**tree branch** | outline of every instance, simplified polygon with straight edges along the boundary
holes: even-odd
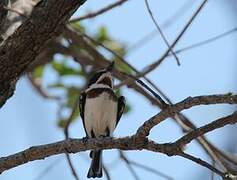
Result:
[[[168,41],[160,27],[158,23],[154,17],[149,4],[148,0],[145,0],[146,7],[151,18],[153,22],[161,36],[167,46],[170,50],[171,54],[173,55],[176,60],[178,65],[180,65],[180,62],[178,58],[173,50],[172,46],[171,48],[169,43]]]
[[[223,95],[213,95],[205,96],[189,97],[182,101],[176,104],[170,106],[151,118],[151,119],[147,121],[138,129],[137,133],[141,136],[148,136],[151,129],[156,125],[160,123],[169,117],[172,117],[179,112],[180,112],[185,109],[188,109],[194,106],[201,105],[220,104],[236,104],[237,102],[237,95],[227,94]]]
[[[62,26],[69,18],[77,8],[85,2],[85,0],[72,0],[68,1],[60,0],[61,1],[55,0],[42,0],[36,5],[29,18],[23,22],[21,26],[9,37],[4,41],[0,47],[0,88],[0,108],[4,105],[8,98],[12,96],[14,92],[15,85],[20,76],[24,73],[28,66],[37,56],[48,41],[59,34],[62,30]]]
[[[229,124],[235,124],[237,121],[237,112],[234,112],[234,113],[228,116],[221,118],[210,123],[206,125],[196,129],[190,132],[175,142],[180,146],[183,146],[189,143],[193,140],[209,132],[217,129]]]
[[[137,77],[138,78],[144,77],[144,76],[152,71],[158,67],[166,58],[169,54],[172,48],[174,48],[182,37],[187,30],[190,26],[194,20],[201,11],[205,5],[208,1],[209,0],[203,0],[203,1],[186,24],[176,38],[170,45],[168,49],[164,53],[161,57],[161,58],[146,67],[142,71]]]
[[[190,97],[176,104],[169,107],[162,111],[157,115],[148,120],[140,127],[135,135],[127,137],[119,138],[110,138],[112,137],[93,139],[68,139],[54,143],[39,146],[35,146],[18,153],[5,157],[0,158],[0,173],[17,166],[36,160],[43,159],[50,156],[65,153],[75,153],[88,150],[95,149],[109,149],[132,150],[147,150],[161,153],[165,154],[169,156],[174,156],[176,155],[184,157],[197,163],[209,169],[223,177],[225,179],[231,179],[231,174],[226,175],[226,173],[222,172],[214,167],[210,164],[204,161],[184,153],[182,149],[183,145],[188,143],[192,140],[206,133],[229,124],[234,124],[237,120],[237,114],[235,113],[230,116],[225,117],[197,129],[185,135],[177,141],[173,143],[158,144],[148,139],[144,136],[149,134],[150,129],[165,119],[176,114],[184,109],[187,109],[197,105],[220,104],[225,103],[232,104],[237,103],[237,95],[227,94],[225,95],[214,95],[204,96]]]
[[[92,46],[90,44],[87,40],[91,41],[94,44],[99,45],[106,49],[123,62],[127,62],[124,59],[102,44],[99,43],[94,40],[87,35],[85,34],[76,32],[71,29],[67,28],[69,30],[67,34],[72,41],[76,44],[78,44],[84,48],[85,50],[89,52],[90,56],[92,56],[92,59],[90,60],[83,61],[83,64],[90,65],[94,65],[92,66],[97,68],[97,67],[101,68],[107,66],[103,63],[108,60]],[[129,77],[128,77],[127,73],[125,76],[121,76],[121,72],[117,71],[116,73],[115,71],[115,76],[119,79],[123,81],[120,85],[124,83],[124,82],[127,83],[127,87],[132,88],[144,96],[148,99],[149,99],[152,104],[157,105],[163,110],[167,107],[166,103],[162,102],[163,101],[159,96],[153,95],[157,98],[154,98],[142,88],[137,85],[134,81],[135,80],[139,83],[139,79],[133,76]],[[223,160],[217,156],[217,152],[214,148],[214,144],[213,146],[206,138],[202,136],[203,137],[198,137],[197,140],[210,157],[217,162],[217,163],[224,171],[229,170],[224,164]],[[175,121],[181,127],[184,132],[188,132],[192,130],[196,129],[196,127],[187,117],[180,113],[178,113],[173,117],[171,118],[175,119]],[[155,85],[148,79],[144,77],[145,80],[151,84],[154,89],[156,89],[169,104],[172,105],[172,103],[166,95]],[[71,48],[73,58],[75,56],[77,60],[78,58],[78,52],[76,52],[72,49]],[[139,75],[140,73],[128,63],[126,64],[132,69]],[[127,82],[126,79],[133,80],[131,83]],[[97,61],[93,64],[93,59]],[[232,159],[231,162],[233,162]]]
[[[81,21],[87,19],[95,18],[95,17],[104,13],[108,11],[113,9],[114,8],[118,6],[120,6],[127,1],[129,0],[120,0],[115,2],[111,4],[110,4],[107,6],[103,8],[98,10],[98,11],[91,13],[89,13],[83,16],[70,20],[70,23],[75,23],[73,22]]]
[[[4,172],[4,171],[23,164],[27,163],[31,161],[44,159],[44,158],[55,155],[65,153],[75,153],[92,149],[96,149],[100,148],[105,149],[114,149],[114,148],[118,149],[127,150],[138,149],[142,149],[144,142],[142,138],[140,138],[140,142],[133,137],[124,137],[126,138],[111,139],[113,138],[95,139],[91,139],[85,140],[85,138],[81,139],[68,139],[66,140],[44,145],[36,146],[30,148],[20,152],[7,157],[4,157],[0,158],[0,173]]]
[[[6,6],[7,8],[8,2],[9,4],[8,0],[4,0],[0,1],[0,34],[2,30],[2,27],[6,18],[8,12],[7,11],[5,8]],[[0,36],[0,38],[3,38],[1,36]],[[0,39],[0,40],[1,43],[1,39]]]

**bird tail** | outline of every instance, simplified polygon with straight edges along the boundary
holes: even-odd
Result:
[[[102,177],[102,150],[94,150],[90,152],[90,156],[92,159],[91,165],[87,175],[88,178],[93,178],[98,177],[98,178]]]

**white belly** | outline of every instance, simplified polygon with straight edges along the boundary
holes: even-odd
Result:
[[[98,97],[94,98],[88,98],[86,99],[84,117],[85,127],[88,135],[91,137],[91,131],[92,129],[96,137],[98,137],[102,135],[106,135],[106,128],[108,127],[110,131],[110,135],[111,137],[116,125],[117,113],[117,102],[115,102],[110,99],[109,98],[109,94],[106,92],[102,92]]]

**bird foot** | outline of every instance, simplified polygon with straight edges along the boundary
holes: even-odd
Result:
[[[82,140],[83,143],[87,143],[88,139],[87,135],[86,137],[83,137]]]

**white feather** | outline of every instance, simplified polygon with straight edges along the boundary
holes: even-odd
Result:
[[[96,137],[98,137],[102,135],[106,135],[106,128],[108,127],[110,131],[110,135],[111,137],[116,125],[117,115],[117,102],[110,99],[110,95],[106,92],[102,92],[98,97],[94,98],[88,98],[86,99],[84,116],[85,126],[88,135],[91,136],[91,131],[92,129]]]
[[[87,93],[89,91],[93,89],[97,89],[98,87],[98,89],[103,88],[110,89],[112,88],[107,85],[103,84],[94,84],[92,85],[87,89],[86,90],[85,92]]]

